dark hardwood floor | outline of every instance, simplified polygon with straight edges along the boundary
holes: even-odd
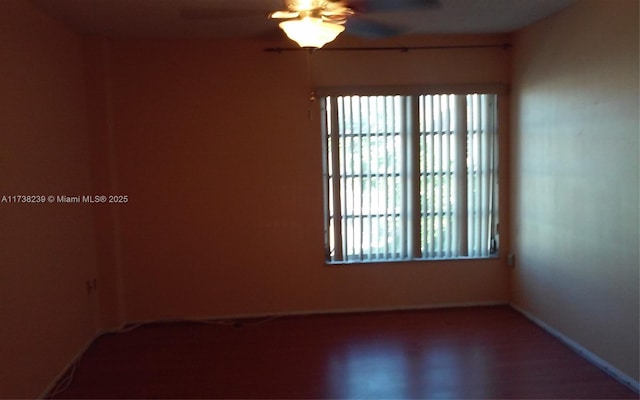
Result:
[[[78,362],[66,389],[50,397],[61,398],[297,398],[433,399],[492,398],[514,399],[623,398],[638,399],[638,395],[597,368],[507,306],[276,318],[268,321],[247,321],[241,326],[198,323],[173,323],[144,325],[125,333],[103,335],[97,339]]]

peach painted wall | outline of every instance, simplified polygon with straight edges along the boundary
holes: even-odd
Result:
[[[91,208],[77,204],[18,204],[0,203],[0,322],[0,398],[32,398],[40,395],[95,333],[95,296],[87,294],[85,282],[95,277],[95,252]],[[29,2],[21,0],[2,0],[0,8],[0,195],[70,195],[90,193],[89,155],[86,128],[82,50],[79,37],[37,11]]]
[[[513,81],[513,181],[513,235],[517,264],[512,274],[513,302],[598,356],[637,382],[639,375],[639,202],[639,124],[638,1],[605,1],[584,0],[556,15],[523,30],[515,35]]]
[[[114,136],[112,100],[110,76],[109,43],[105,37],[85,36],[83,40],[86,85],[89,140],[91,159],[91,171],[92,187],[95,194],[109,195],[118,192],[116,172],[116,161],[114,157]],[[122,278],[120,252],[121,239],[118,226],[121,204],[102,204],[92,209],[95,223],[96,257],[97,276],[100,283],[98,320],[100,327],[104,329],[118,328],[124,321],[123,311]]]
[[[404,307],[508,301],[508,276],[503,259],[450,262],[415,262],[331,267],[324,264],[321,144],[318,103],[308,103],[310,88],[317,85],[370,84],[507,83],[509,76],[509,52],[502,49],[420,51],[405,53],[314,53],[310,76],[307,52],[266,53],[263,49],[270,46],[292,46],[288,43],[241,40],[112,40],[109,44],[109,55],[113,138],[118,192],[129,196],[131,202],[119,208],[118,220],[121,247],[114,250],[121,261],[123,302],[111,300],[106,319],[119,314],[127,321],[177,317],[197,317]],[[386,45],[485,44],[506,42],[507,36],[445,36],[429,38],[402,38],[371,44]],[[343,36],[335,45],[363,44]]]

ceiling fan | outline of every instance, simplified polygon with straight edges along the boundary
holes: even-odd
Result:
[[[276,19],[285,19],[279,25],[289,38],[298,43],[300,47],[311,48],[320,48],[325,44],[335,39],[339,34],[345,30],[344,24],[346,23],[348,17],[353,15],[354,11],[343,1],[338,0],[334,1],[310,0],[297,0],[288,2],[286,11],[277,11],[270,13],[269,18]]]
[[[440,0],[282,0],[283,9],[269,12],[238,7],[224,9],[218,8],[181,8],[181,17],[188,20],[200,20],[228,18],[235,19],[245,17],[267,17],[274,20],[281,20],[279,25],[289,38],[297,42],[301,47],[318,48],[333,40],[342,32],[346,30],[350,34],[361,37],[376,38],[394,36],[405,32],[402,26],[388,24],[375,21],[375,19],[399,12],[427,10],[441,7]]]
[[[401,33],[401,29],[359,18],[361,14],[412,10],[422,8],[432,8],[441,6],[438,0],[297,0],[284,0],[286,10],[276,11],[269,14],[270,19],[284,19],[279,25],[289,38],[297,42],[301,47],[314,48],[320,48],[325,44],[334,40],[346,28],[350,33],[361,36],[376,37],[384,37],[391,36]]]

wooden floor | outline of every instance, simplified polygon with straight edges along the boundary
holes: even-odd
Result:
[[[638,395],[585,360],[508,306],[471,308],[278,318],[270,321],[247,321],[241,326],[195,323],[154,324],[142,326],[125,333],[103,335],[95,341],[78,363],[66,389],[56,394],[54,398],[297,398],[329,399],[349,398],[474,399],[625,398],[638,399]]]

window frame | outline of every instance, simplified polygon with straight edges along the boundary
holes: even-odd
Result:
[[[460,85],[398,86],[372,86],[330,87],[320,88],[316,90],[322,109],[322,139],[324,204],[325,254],[325,263],[330,265],[353,264],[438,261],[445,260],[486,259],[499,257],[499,210],[497,198],[500,178],[499,159],[499,138],[500,103],[508,87],[504,84],[465,84]],[[413,254],[405,253],[400,250],[398,258],[371,258],[365,259],[356,256],[352,258],[342,254],[342,246],[335,246],[340,253],[336,260],[331,254],[330,209],[329,202],[331,193],[336,196],[336,188],[329,188],[329,169],[327,127],[327,119],[325,115],[326,97],[353,96],[403,96],[403,99],[413,99],[404,106],[414,108],[411,112],[415,115],[419,107],[417,99],[421,96],[442,95],[467,95],[474,94],[495,94],[495,142],[492,149],[497,153],[493,162],[495,183],[492,192],[496,198],[492,199],[496,207],[492,212],[491,229],[493,233],[490,255],[484,256],[471,255],[473,256],[456,255],[452,257],[436,257],[425,255],[420,245],[407,247]],[[414,160],[420,157],[420,142],[422,135],[420,127],[405,126],[405,130],[415,130],[407,135],[406,145],[413,146],[408,151],[415,152]],[[420,224],[423,218],[420,203],[420,189],[410,191],[418,199],[409,207],[418,207],[413,212],[421,216],[417,219],[408,219],[405,224]],[[403,225],[404,232],[414,236],[405,238],[406,240],[421,241],[421,235],[420,229],[412,229]],[[341,223],[342,218],[334,218],[334,223]],[[328,122],[337,127],[338,120]],[[333,141],[332,146],[339,147],[338,141]],[[334,207],[340,206],[340,202],[334,200]],[[402,185],[404,192],[408,183],[404,182]],[[337,113],[332,113],[331,118],[336,118]],[[343,215],[339,208],[336,213]],[[417,170],[419,177],[422,172]],[[445,211],[437,210],[438,214]],[[343,229],[339,226],[333,229]]]

